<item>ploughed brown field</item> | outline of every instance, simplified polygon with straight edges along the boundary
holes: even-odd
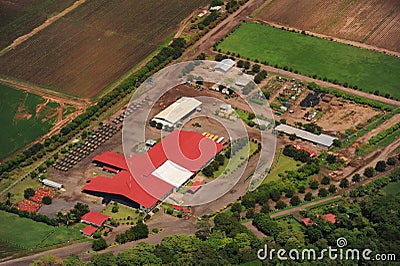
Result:
[[[95,96],[124,73],[137,64],[167,40],[177,29],[179,23],[196,9],[207,4],[209,0],[117,0],[98,0],[86,2],[68,14],[15,48],[0,57],[0,74],[42,85],[56,90],[86,98]]]
[[[265,5],[255,12],[256,18],[262,20],[296,28],[346,39],[360,42],[398,52],[400,52],[400,1],[396,0],[294,0],[273,0],[272,3]]]
[[[16,1],[4,0],[0,0],[0,50],[1,50],[13,42],[16,38],[29,32],[44,22],[51,16],[60,12],[74,3],[76,0],[20,0]]]

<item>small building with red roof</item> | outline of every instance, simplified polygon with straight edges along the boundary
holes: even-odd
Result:
[[[91,236],[99,229],[90,225],[89,225],[87,226],[81,230],[79,231],[83,234],[87,236]]]
[[[309,152],[310,157],[313,158],[318,155],[317,154],[315,151],[314,151],[298,144],[294,144],[293,146],[298,150],[303,150],[307,152],[308,154]]]
[[[101,213],[90,211],[82,216],[81,218],[81,222],[85,223],[99,227],[101,227],[110,217]]]

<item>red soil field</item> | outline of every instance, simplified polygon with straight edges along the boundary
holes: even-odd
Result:
[[[364,43],[397,52],[400,52],[400,1],[394,0],[339,0],[335,1],[327,0],[274,0],[270,3],[268,3],[255,12],[256,18],[262,20],[296,28],[307,30],[336,37]]]
[[[178,27],[179,22],[189,15],[196,9],[207,4],[209,0],[195,0],[191,1],[181,0],[124,0],[120,1],[98,0],[86,2],[67,15],[7,53],[0,57],[0,74],[12,77],[48,87],[70,94],[86,98],[94,97],[110,84],[166,41]]]

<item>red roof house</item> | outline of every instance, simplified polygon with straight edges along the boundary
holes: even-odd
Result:
[[[79,231],[85,235],[90,236],[91,236],[96,232],[98,228],[94,227],[90,225],[87,226],[83,229]]]
[[[100,155],[95,156],[92,160],[97,163],[101,164],[108,167],[107,171],[111,168],[115,170],[127,170],[128,168],[127,166],[125,156],[108,151]]]
[[[97,212],[91,211],[82,216],[81,218],[81,222],[91,224],[99,227],[103,225],[110,217],[106,215]]]
[[[315,157],[318,154],[314,151],[309,149],[298,144],[294,144],[293,146],[298,150],[303,150],[309,153],[311,158]]]

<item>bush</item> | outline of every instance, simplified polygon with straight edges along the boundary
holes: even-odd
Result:
[[[304,197],[304,201],[311,201],[313,197],[311,192],[307,192],[309,193],[306,193]]]
[[[382,172],[386,170],[386,162],[384,161],[378,161],[375,167],[375,170],[379,172]]]
[[[328,191],[330,191],[328,192],[332,194],[336,192],[337,188],[336,186],[332,184],[331,186],[330,184]]]
[[[397,161],[395,157],[391,157],[387,159],[386,163],[387,165],[394,166],[395,165]]]
[[[292,206],[296,206],[300,204],[301,202],[300,198],[296,195],[292,197],[290,201],[290,203]]]
[[[318,196],[321,197],[326,197],[328,195],[328,191],[324,188],[320,188],[319,191]]]
[[[321,184],[326,185],[328,185],[330,182],[330,178],[328,176],[324,176],[321,181]]]
[[[24,190],[24,198],[27,199],[28,199],[34,196],[35,194],[35,190],[32,188],[28,188]]]
[[[343,178],[340,182],[339,187],[343,188],[347,188],[349,186],[349,182],[347,178]]]
[[[280,200],[276,203],[276,204],[275,208],[278,209],[283,209],[287,207],[287,205],[284,201]]]
[[[95,251],[99,251],[104,249],[108,247],[108,246],[104,238],[100,237],[99,239],[93,241],[92,248]]]
[[[367,167],[364,171],[364,175],[369,178],[373,177],[375,173],[375,171],[373,167]]]
[[[360,173],[359,175],[358,173],[356,174],[352,177],[352,182],[359,182],[361,179]]]
[[[318,188],[319,184],[320,183],[316,180],[311,180],[309,184],[310,188],[314,190]]]
[[[52,200],[50,196],[44,196],[42,200],[42,203],[45,205],[50,205],[52,202]]]

